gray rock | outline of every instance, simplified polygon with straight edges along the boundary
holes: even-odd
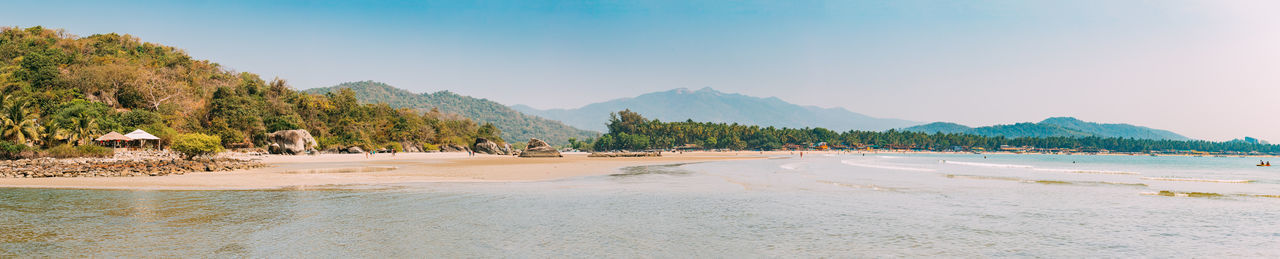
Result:
[[[352,146],[348,148],[345,150],[349,153],[364,153],[365,151],[361,148],[357,146]]]
[[[306,130],[298,129],[293,130],[283,130],[270,133],[266,135],[268,146],[268,152],[274,154],[289,154],[293,155],[304,154],[310,152],[314,152],[317,145],[316,140]]]
[[[445,144],[440,146],[440,151],[443,152],[465,152],[471,150],[471,149],[465,146],[460,145],[456,144]]]
[[[474,147],[475,152],[478,153],[496,155],[505,155],[506,153],[501,150],[499,146],[495,143],[488,140],[484,138],[477,138]]]
[[[559,151],[552,147],[548,144],[538,139],[534,138],[528,142],[527,148],[520,153],[519,157],[562,157]]]
[[[406,152],[422,152],[422,147],[418,144],[414,142],[405,141],[400,143],[405,153]]]

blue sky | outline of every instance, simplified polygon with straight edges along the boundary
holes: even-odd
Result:
[[[1275,99],[1280,80],[1280,1],[1076,1],[368,1],[31,1],[5,4],[0,10],[0,25],[60,27],[80,36],[112,32],[132,34],[145,40],[184,48],[196,58],[212,60],[232,69],[286,79],[296,88],[322,87],[348,81],[377,80],[418,92],[448,90],[510,104],[525,104],[540,108],[569,108],[604,100],[681,87],[705,87],[757,96],[776,96],[793,103],[844,108],[870,115],[924,121],[952,121],[975,126],[1037,120],[1052,116],[1073,116],[1092,121],[1130,123],[1172,130],[1199,139],[1224,140],[1249,135],[1280,141],[1280,121],[1273,118],[1280,105]]]

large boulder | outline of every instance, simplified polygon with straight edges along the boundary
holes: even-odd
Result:
[[[516,152],[509,143],[505,143],[500,146],[499,145],[499,150],[501,150],[503,155],[512,155],[516,154]]]
[[[400,143],[404,151],[405,152],[422,152],[422,148],[421,147],[418,143],[406,141],[404,141]]]
[[[496,155],[505,155],[506,153],[502,151],[500,147],[494,142],[488,140],[484,138],[477,138],[473,150],[477,153]]]
[[[468,147],[456,144],[442,144],[444,145],[440,145],[440,151],[443,152],[466,152],[470,150],[472,150]]]
[[[349,153],[354,153],[358,154],[361,153],[365,153],[365,151],[361,148],[358,146],[352,146],[348,148],[345,150]]]
[[[283,130],[270,133],[265,136],[269,147],[268,152],[272,154],[288,154],[292,155],[303,154],[314,151],[317,145],[316,141],[308,131],[300,129],[294,130]]]
[[[519,157],[562,157],[559,151],[545,142],[535,138],[529,140],[527,147],[520,153]]]

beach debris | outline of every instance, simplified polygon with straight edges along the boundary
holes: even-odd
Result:
[[[520,153],[518,157],[562,157],[559,151],[545,142],[541,140],[535,138],[531,138],[527,145],[527,148]]]

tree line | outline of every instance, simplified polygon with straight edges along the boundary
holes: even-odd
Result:
[[[752,125],[686,121],[682,122],[665,122],[647,119],[635,112],[625,110],[610,114],[608,125],[609,132],[597,139],[571,142],[572,148],[598,150],[632,150],[667,149],[692,144],[702,148],[741,150],[776,150],[788,145],[808,146],[819,143],[852,147],[888,147],[930,150],[952,150],[958,147],[962,150],[995,150],[1003,146],[1088,150],[1104,149],[1115,152],[1141,152],[1175,150],[1190,150],[1210,152],[1252,152],[1271,153],[1280,152],[1280,145],[1250,143],[1241,141],[1215,142],[1198,140],[1184,141],[1123,138],[1083,137],[1030,137],[1008,138],[999,136],[991,137],[970,134],[928,133],[892,130],[882,132],[853,130],[844,132],[838,132],[822,128],[787,128],[763,127]]]

